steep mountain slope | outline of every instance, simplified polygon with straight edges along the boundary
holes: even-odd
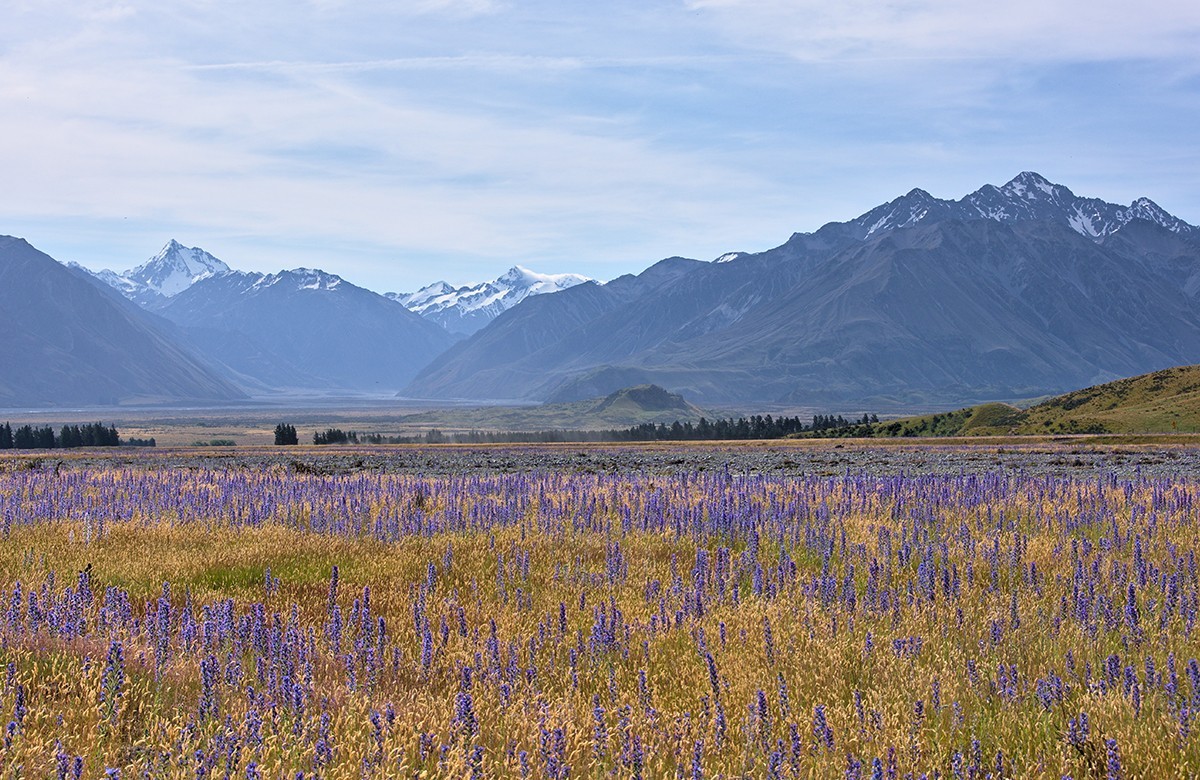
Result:
[[[272,274],[229,272],[202,279],[170,299],[158,312],[184,329],[192,343],[233,372],[247,387],[327,389],[386,392],[402,386],[454,340],[445,330],[388,299],[319,270],[299,269]]]
[[[241,393],[200,360],[166,336],[153,319],[94,280],[62,265],[18,238],[0,236],[0,364],[6,368],[0,376],[0,407],[223,401],[242,397]]]
[[[413,293],[386,293],[385,296],[400,303],[410,310],[440,324],[451,333],[466,335],[476,332],[501,314],[529,297],[564,290],[592,280],[577,274],[541,274],[519,266],[515,266],[496,280],[455,289],[443,281],[436,282]]]
[[[559,294],[553,324],[525,302],[434,362],[404,392],[415,396],[576,400],[639,382],[654,382],[704,402],[779,401],[793,403],[868,400],[902,403],[1027,397],[1200,359],[1200,316],[1195,305],[1200,283],[1200,232],[1143,199],[1126,208],[1079,196],[1027,172],[1002,187],[987,186],[959,201],[941,201],[918,190],[849,222],[829,224],[812,234],[797,234],[781,247],[758,254],[732,253],[713,263],[695,263],[662,284],[642,284],[621,301],[598,290],[606,306],[575,310],[568,292]],[[493,360],[493,351],[532,327],[549,335],[534,347]]]
[[[1200,323],[1193,298],[1178,288],[1172,268],[1092,241],[1059,224],[1048,222],[1005,223],[949,220],[891,232],[840,253],[811,278],[703,343],[685,342],[674,345],[675,359],[717,371],[742,368],[757,396],[791,401],[889,397],[902,402],[1030,397],[1200,358]],[[767,354],[779,370],[755,373],[755,359]],[[1200,264],[1200,253],[1192,252],[1192,265]]]

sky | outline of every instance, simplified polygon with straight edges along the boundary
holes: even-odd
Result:
[[[1144,4],[1105,0],[698,0],[578,3],[555,0],[153,0],[0,0],[0,234],[18,235],[60,260],[121,271],[145,261],[171,239],[203,248],[243,271],[316,266],[376,291],[408,291],[438,279],[461,284],[495,278],[513,265],[609,280],[675,254],[709,261],[729,251],[762,251],[833,220],[847,220],[917,187],[951,199],[1032,169],[1080,194],[1125,204],[1144,195],[1187,222],[1200,224],[1200,2],[1169,0]]]

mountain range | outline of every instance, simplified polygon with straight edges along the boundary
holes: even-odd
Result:
[[[530,296],[556,291],[587,280],[574,274],[545,275],[517,266],[494,281],[454,289],[441,281],[410,294],[389,293],[382,296],[318,269],[299,268],[271,274],[237,271],[204,250],[171,240],[156,256],[121,274],[107,269],[93,274],[125,297],[177,326],[182,342],[240,386],[256,394],[282,389],[297,392],[391,392],[411,380],[417,371],[457,339],[484,326],[497,315]]]
[[[157,339],[156,374],[78,382],[56,398],[55,383],[21,390],[10,376],[0,398],[40,404],[81,403],[132,399],[228,399],[241,393],[391,391],[414,398],[564,403],[602,396],[628,386],[653,383],[706,404],[949,404],[1036,396],[1200,360],[1200,230],[1142,197],[1126,207],[1076,194],[1028,171],[1001,186],[987,185],[958,200],[941,200],[917,188],[850,221],[831,223],[763,252],[728,252],[710,263],[675,256],[603,284],[576,274],[542,275],[517,266],[494,281],[456,288],[440,281],[412,293],[377,294],[322,270],[297,269],[271,274],[238,272],[203,250],[171,241],[156,257],[126,272],[50,273],[40,263],[9,263],[9,305],[29,311],[51,299],[98,295],[145,338]],[[8,325],[22,335],[7,347],[10,364],[51,365],[66,378],[62,348],[40,337],[42,331],[68,334],[82,345],[96,332],[86,317],[102,315],[85,307],[55,327],[34,317]],[[138,340],[125,331],[109,339],[110,357]],[[10,258],[37,251],[6,238]],[[125,365],[148,361],[153,350],[141,349]]]
[[[1200,281],[1200,231],[1143,198],[1125,208],[1076,195],[1029,171],[1000,187],[987,186],[957,201],[939,200],[919,189],[845,223],[831,223],[762,253],[728,253],[710,264],[672,257],[639,274],[602,285],[588,283],[518,306],[432,361],[402,393],[417,397],[567,401],[602,395],[619,387],[653,382],[703,403],[821,403],[863,401],[900,405],[1031,397],[1200,359],[1200,318],[1196,307]]]

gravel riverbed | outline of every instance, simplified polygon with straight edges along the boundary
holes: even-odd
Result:
[[[999,471],[1043,475],[1200,478],[1200,446],[1167,444],[1109,445],[1065,441],[1010,445],[921,442],[914,444],[821,441],[817,442],[691,443],[683,444],[617,445],[575,444],[463,446],[394,446],[339,448],[183,448],[7,452],[0,460],[0,471],[31,469],[129,468],[162,469],[278,469],[310,474],[407,473],[431,476],[548,471],[623,473],[728,472],[784,475],[901,474],[981,474]]]

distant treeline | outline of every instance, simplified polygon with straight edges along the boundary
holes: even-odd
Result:
[[[335,428],[331,428],[321,432],[315,432],[313,438],[313,443],[317,445],[336,444],[396,444],[415,443],[425,441],[425,437],[405,437],[401,436],[387,437],[377,433],[369,433],[363,434],[353,431],[345,431]],[[295,444],[297,441],[279,441],[279,435],[277,434],[276,444]],[[295,434],[294,427],[291,433]]]
[[[720,419],[710,422],[703,417],[696,423],[676,421],[670,425],[649,423],[632,427],[626,430],[609,431],[615,441],[668,441],[713,440],[776,439],[800,433],[819,433],[878,421],[878,416],[865,414],[861,419],[850,421],[839,415],[814,415],[809,423],[804,423],[800,417],[773,417],[769,415],[754,415],[749,417]]]
[[[0,449],[43,449],[118,446],[122,443],[117,430],[114,426],[105,426],[101,423],[78,425],[65,425],[56,433],[51,426],[37,427],[24,425],[14,429],[7,422],[0,426]],[[149,440],[148,446],[153,446],[153,440]]]
[[[777,439],[797,434],[830,435],[859,426],[868,426],[879,421],[875,414],[864,414],[861,418],[847,419],[841,415],[814,415],[808,423],[797,416],[754,415],[749,417],[725,418],[710,421],[702,417],[697,422],[647,423],[624,429],[593,430],[491,431],[473,431],[462,433],[444,433],[436,428],[417,436],[384,436],[378,433],[366,434],[333,428],[313,434],[313,444],[421,444],[460,443],[464,444],[509,443],[600,442],[734,440]],[[278,427],[276,444],[295,442],[282,442]]]

